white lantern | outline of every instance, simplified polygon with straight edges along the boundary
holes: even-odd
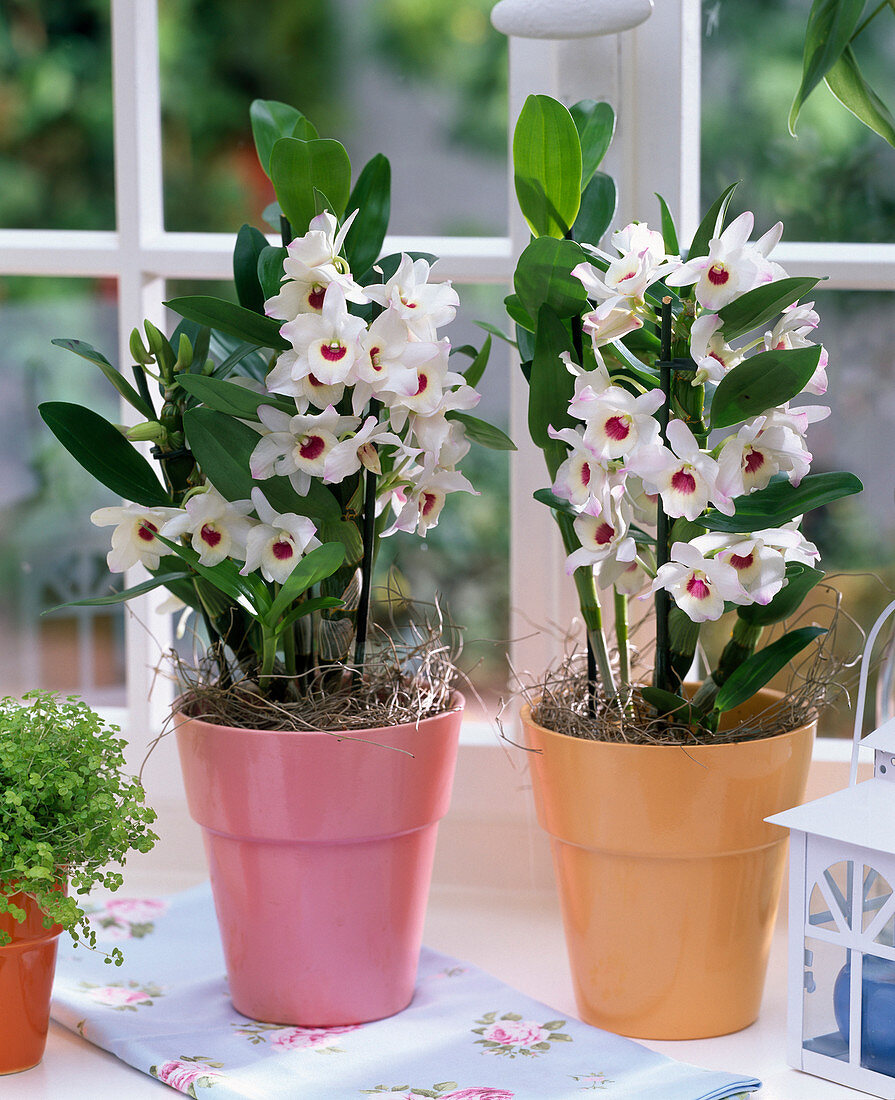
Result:
[[[863,659],[857,704],[850,785],[844,790],[768,818],[769,822],[790,827],[788,1062],[797,1069],[891,1100],[895,1100],[895,799],[895,719],[890,720],[861,740],[870,658],[878,632],[895,609],[895,601],[882,614],[869,634]],[[862,783],[856,783],[859,746],[874,749],[874,777]]]

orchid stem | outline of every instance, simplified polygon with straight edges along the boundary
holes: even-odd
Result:
[[[663,691],[669,691],[671,676],[669,623],[670,595],[666,589],[660,587],[655,594],[656,624],[656,646],[655,653],[654,686]],[[659,416],[663,440],[667,444],[666,434],[670,412],[671,388],[671,299],[667,297],[662,300],[661,334],[660,386],[666,397],[659,411]],[[669,559],[669,522],[660,497],[657,502],[657,523],[656,554],[657,572]]]
[[[362,676],[364,666],[372,582],[375,534],[377,484],[377,474],[372,470],[366,470],[364,497],[363,528],[363,551],[361,567],[361,589],[356,620],[356,635],[354,661],[355,667]],[[370,405],[370,414],[378,417],[380,404],[377,400],[371,400]]]
[[[619,680],[622,685],[629,685],[631,676],[630,669],[628,597],[615,589],[614,596],[615,624],[619,662]]]

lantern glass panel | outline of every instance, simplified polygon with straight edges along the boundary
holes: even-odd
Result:
[[[877,917],[880,911],[892,895],[892,888],[884,877],[872,867],[865,864],[863,874],[863,931],[867,932],[871,924]],[[890,939],[886,945],[892,946]],[[887,941],[877,940],[882,943]]]
[[[818,879],[812,891],[809,906],[808,922],[813,927],[823,928],[832,931],[844,932],[852,927],[853,898],[855,877],[855,863],[848,859],[829,866]]]
[[[848,1042],[837,1021],[837,1008],[841,1000],[843,988],[845,995],[845,1019],[847,1028],[848,1008],[848,950],[844,945],[806,936],[805,945],[803,1020],[802,1044],[805,1049],[848,1062]]]
[[[895,948],[895,915],[893,915],[884,925],[880,932],[875,938],[874,942],[890,948]]]
[[[895,962],[870,954],[863,954],[862,959],[861,1047],[861,1067],[889,1076],[895,1076]],[[849,1037],[848,1002],[848,985],[850,978],[850,963],[843,970],[836,984],[834,995],[836,1014],[845,1043]]]

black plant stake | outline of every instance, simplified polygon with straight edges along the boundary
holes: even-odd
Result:
[[[656,611],[656,643],[654,677],[654,687],[664,691],[672,691],[671,682],[669,622],[670,596],[666,589],[659,589],[656,593],[655,605]],[[665,399],[659,410],[659,417],[663,442],[667,443],[666,433],[670,415],[671,393],[671,338],[672,322],[671,299],[665,296],[662,302],[661,327],[661,358],[657,365],[660,372],[660,383]],[[656,551],[657,570],[669,561],[669,520],[659,495],[657,502],[657,528]]]

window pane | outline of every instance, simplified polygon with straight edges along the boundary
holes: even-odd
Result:
[[[895,165],[895,151],[846,112],[823,85],[811,95],[798,122],[798,141],[787,133],[788,111],[801,77],[804,32],[809,6],[801,0],[711,0],[703,6],[704,26],[702,88],[702,187],[704,207],[732,181],[741,180],[735,200],[736,209],[752,209],[762,230],[783,219],[787,240],[879,242],[895,240],[895,195],[891,186]],[[861,38],[859,58],[869,78],[891,87],[891,59],[895,50],[895,19],[885,10]]]
[[[370,156],[383,151],[392,162],[392,234],[504,234],[506,230],[506,39],[490,27],[490,0],[332,0],[324,4],[281,4],[263,20],[245,0],[160,0],[160,42],[165,152],[165,214],[169,230],[234,230],[246,220],[259,225],[261,212],[273,196],[268,182],[257,165],[247,116],[252,98],[281,99],[303,110],[323,136],[336,137],[346,145],[356,175]]]
[[[0,19],[0,227],[14,228],[114,229],[114,198],[109,0],[9,0]]]
[[[95,528],[89,521],[92,509],[117,502],[66,453],[40,418],[36,407],[43,401],[67,401],[86,405],[114,422],[119,420],[117,397],[94,366],[49,343],[53,337],[76,337],[88,341],[114,361],[117,336],[115,285],[72,279],[0,279],[0,322],[4,336],[0,352],[3,397],[0,414],[0,692],[15,694],[37,687],[83,694],[93,705],[124,703],[123,616],[120,608],[72,608],[41,614],[69,600],[110,593],[114,586],[107,569],[108,530]]]

